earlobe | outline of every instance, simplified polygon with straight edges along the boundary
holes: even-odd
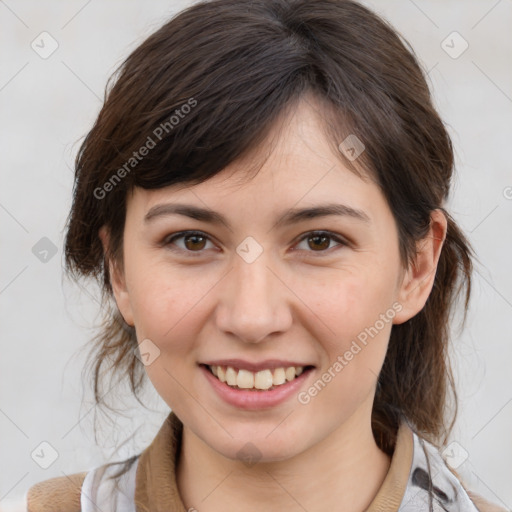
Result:
[[[133,315],[128,291],[126,285],[124,273],[120,271],[115,263],[109,255],[109,233],[106,226],[102,226],[98,233],[102,243],[104,255],[108,262],[110,282],[118,308],[126,323],[131,326],[134,326]]]
[[[416,247],[416,255],[413,261],[405,272],[399,289],[398,300],[402,306],[401,311],[394,317],[394,324],[401,324],[413,317],[423,308],[429,296],[432,289],[443,244],[446,237],[447,225],[447,220],[441,209],[436,209],[431,214],[430,228],[428,233],[425,238],[417,242]]]

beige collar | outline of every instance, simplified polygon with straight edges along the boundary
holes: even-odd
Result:
[[[138,465],[136,479],[135,501],[137,512],[158,511],[174,511],[187,512],[181,499],[177,485],[175,470],[178,456],[180,449],[183,425],[176,415],[171,411],[150,446],[142,452]],[[397,435],[397,442],[389,470],[379,491],[370,505],[366,512],[397,512],[405,492],[413,457],[413,432],[404,421],[400,426]]]

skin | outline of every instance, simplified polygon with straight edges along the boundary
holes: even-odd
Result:
[[[173,186],[155,190],[135,189],[128,198],[123,250],[123,269],[110,262],[111,279],[117,305],[127,323],[135,327],[138,340],[150,339],[162,353],[145,369],[156,390],[184,424],[182,449],[177,469],[178,486],[185,505],[201,512],[231,509],[281,511],[365,510],[377,493],[389,468],[390,458],[378,448],[371,430],[371,413],[377,377],[384,361],[392,325],[404,322],[421,310],[431,290],[446,230],[446,219],[439,209],[433,212],[430,233],[417,245],[418,255],[410,269],[400,263],[397,226],[381,190],[370,180],[360,178],[345,167],[331,149],[313,101],[301,101],[273,136],[276,145],[258,174],[250,180],[240,180],[252,157],[235,162],[209,181],[193,186]],[[307,405],[298,402],[296,395],[277,407],[256,411],[241,410],[220,400],[198,367],[199,362],[221,358],[300,360],[316,366],[300,390],[307,390],[349,347],[358,334],[375,323],[395,302],[402,308]],[[333,202],[362,210],[369,216],[369,223],[345,215],[310,219],[283,228],[274,225],[280,213],[287,209]],[[183,202],[214,210],[227,217],[232,229],[177,215],[160,216],[144,224],[144,216],[155,204]],[[248,235],[254,238],[264,251],[254,262],[248,264],[235,250]],[[262,455],[257,464],[248,468],[236,455],[247,442],[253,443]],[[306,235],[314,230],[326,230],[350,242],[345,245],[330,237],[325,244]],[[200,230],[207,239],[182,238],[169,242],[170,235],[183,230]],[[108,243],[108,231],[104,228],[99,232],[106,250]]]

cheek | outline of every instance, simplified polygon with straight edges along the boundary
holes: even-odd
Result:
[[[330,397],[324,404],[333,400],[350,410],[354,405],[362,401],[373,387],[384,361],[395,311],[392,307],[394,298],[391,272],[371,272],[354,270],[324,281],[322,285],[312,288],[308,298],[308,303],[318,320],[314,321],[315,328],[314,335],[321,343],[324,356],[319,378],[333,383],[327,386],[325,398]]]
[[[360,332],[374,324],[392,305],[394,295],[391,280],[386,278],[381,274],[361,269],[357,271],[341,273],[323,281],[320,285],[310,287],[307,296],[307,304],[315,313],[327,330],[335,341],[335,346],[341,340],[345,340],[349,337],[356,337]]]
[[[198,271],[178,270],[165,263],[144,266],[144,270],[137,269],[131,274],[130,289],[130,298],[139,342],[146,338],[153,340],[163,349],[172,346],[173,353],[180,353],[186,349],[190,350],[194,344],[195,335],[199,325],[198,317],[201,313],[202,301],[216,283],[206,275],[201,276]]]
[[[190,271],[179,271],[167,265],[152,266],[151,271],[140,273],[133,279],[130,293],[134,314],[134,318],[139,342],[148,339],[156,345],[158,356],[150,364],[145,366],[145,371],[153,386],[171,409],[186,410],[194,407],[186,390],[190,385],[190,372],[197,359],[197,348],[201,337],[200,333],[206,313],[204,309],[208,292],[214,285],[207,276],[191,275]]]

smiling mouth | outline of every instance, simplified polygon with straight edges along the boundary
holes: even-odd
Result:
[[[254,372],[244,369],[238,369],[230,366],[208,365],[202,365],[210,371],[216,378],[234,389],[260,391],[267,391],[276,389],[285,384],[294,380],[302,374],[311,370],[314,366],[298,366],[282,367]]]

